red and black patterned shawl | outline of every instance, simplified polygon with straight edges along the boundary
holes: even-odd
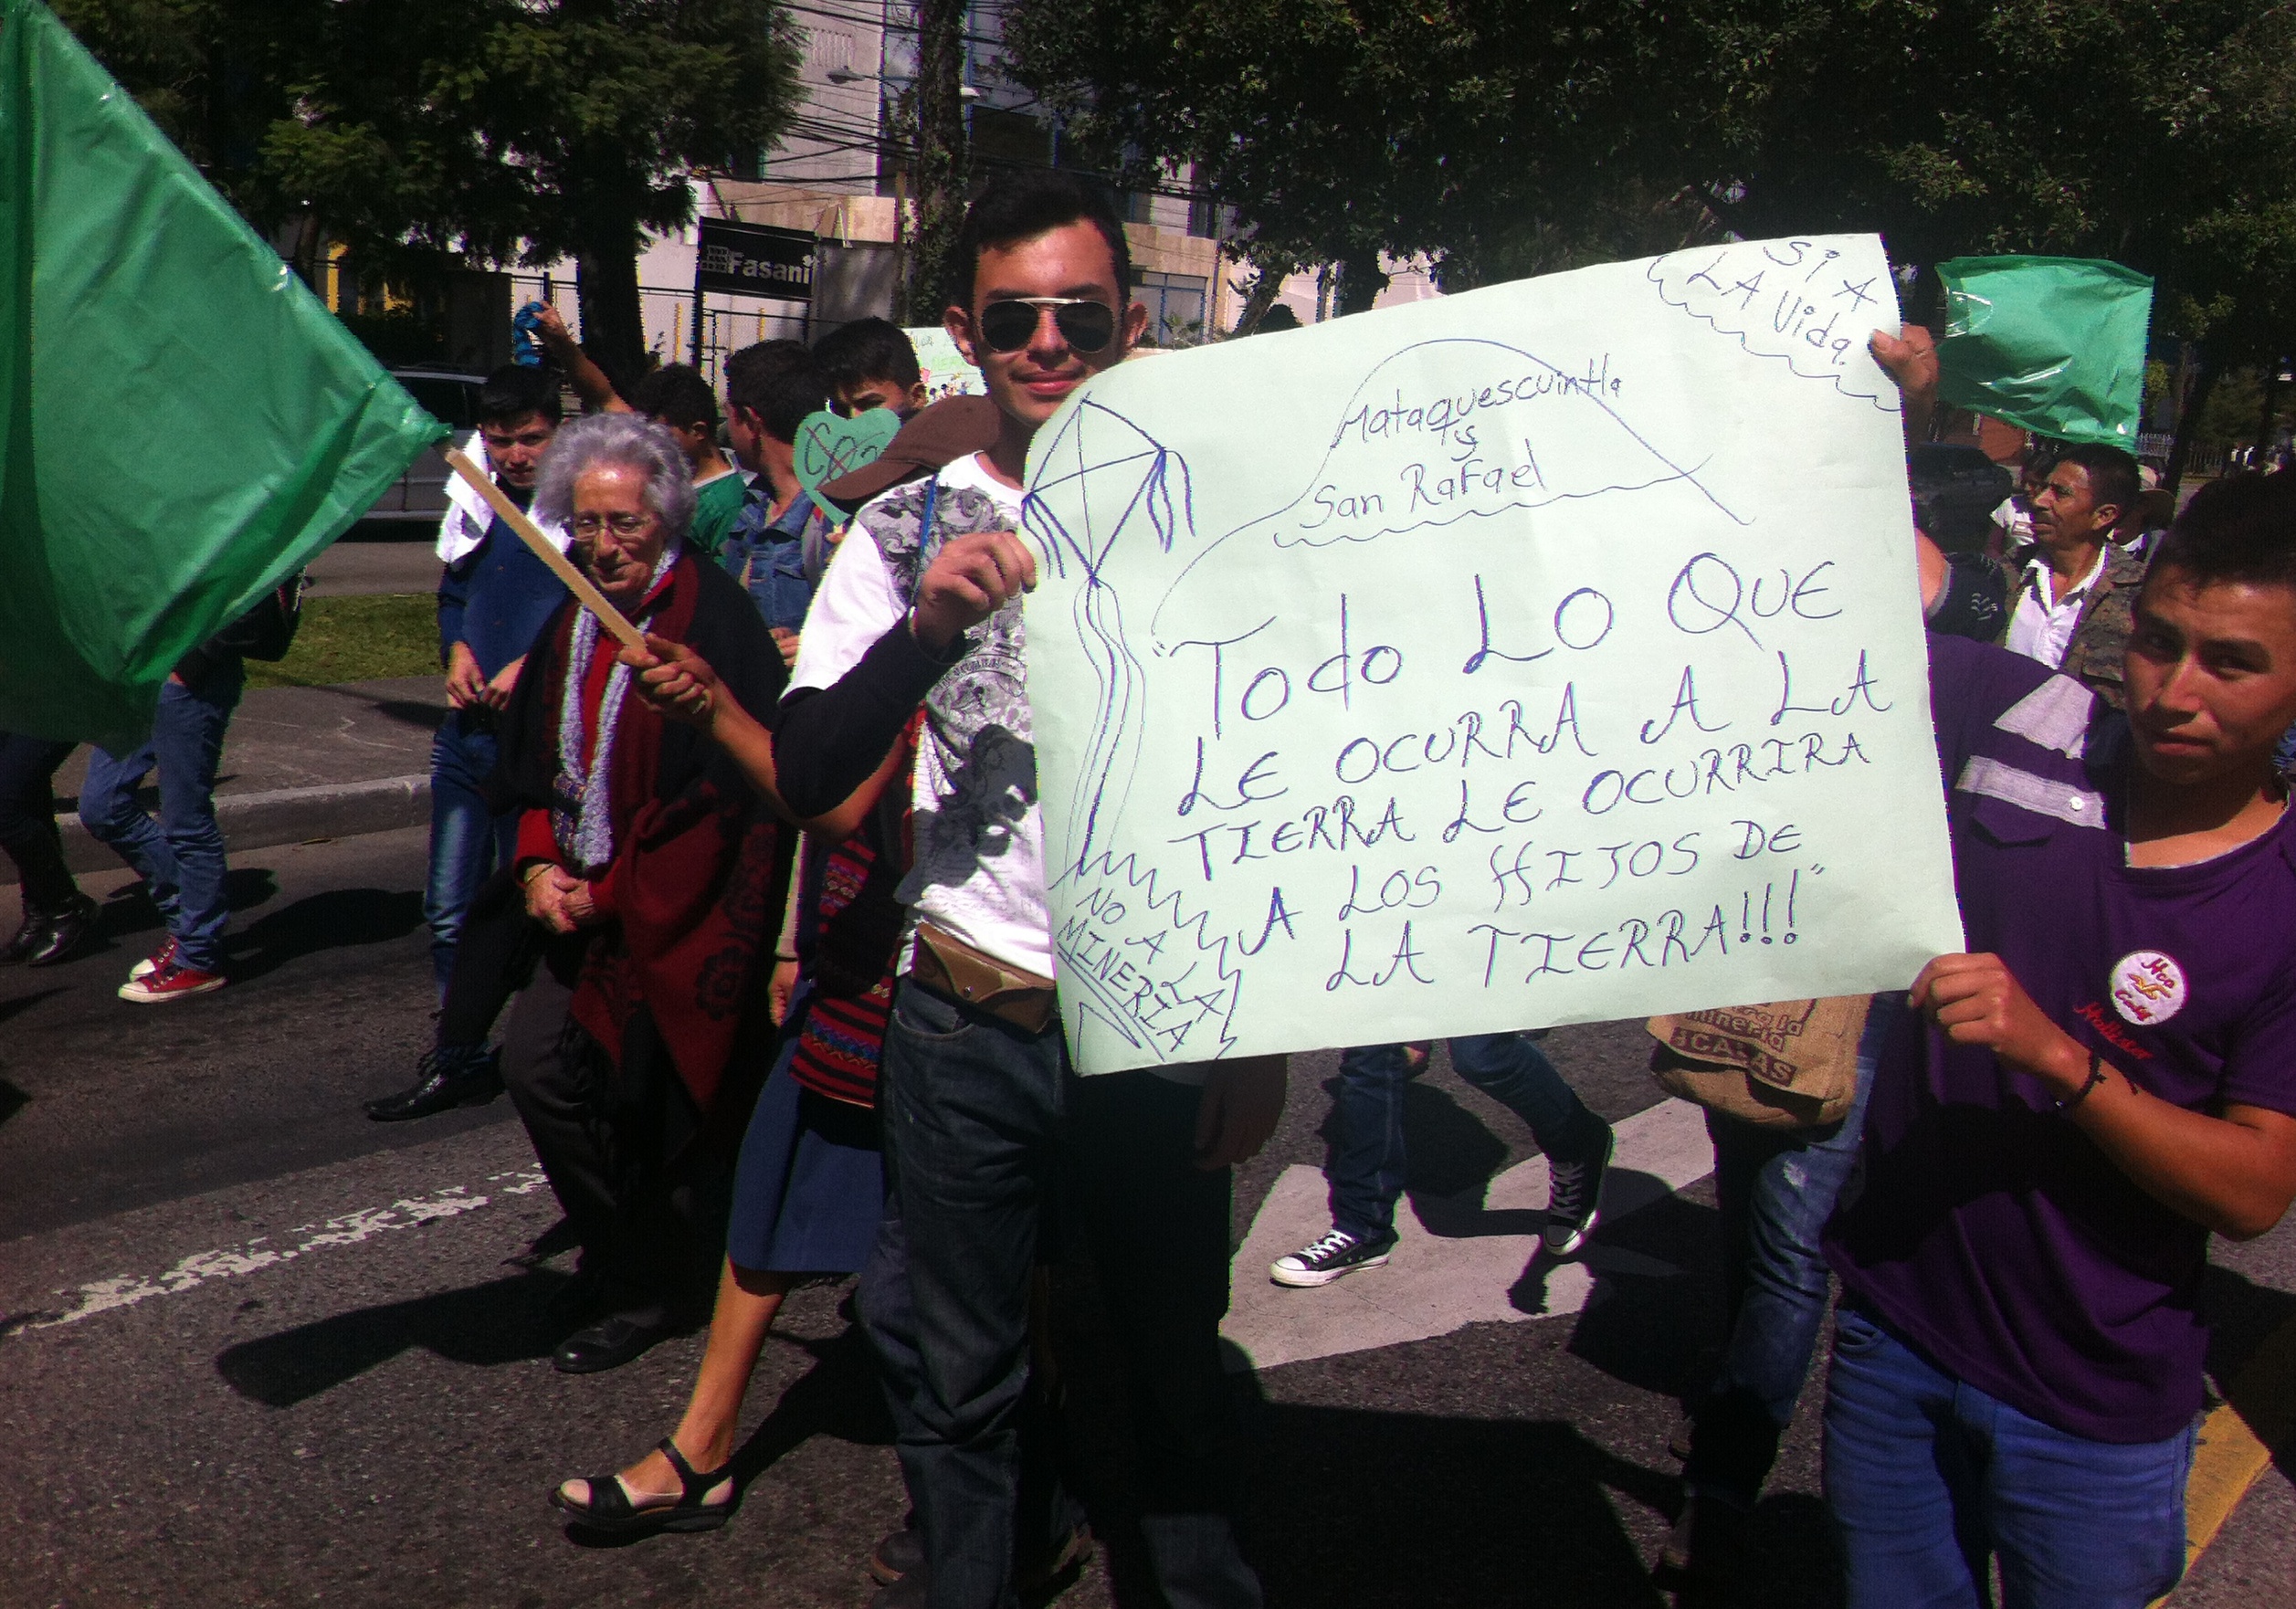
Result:
[[[619,1066],[637,1015],[645,1013],[700,1113],[711,1113],[747,1019],[765,1013],[765,969],[777,932],[795,834],[779,824],[738,766],[706,734],[663,717],[631,692],[619,719],[607,784],[616,853],[605,880],[616,920],[597,930],[585,954],[572,1008],[576,1020]],[[647,630],[690,647],[712,666],[734,698],[761,720],[769,720],[788,678],[778,649],[747,594],[717,566],[686,550],[637,618]],[[541,633],[504,717],[500,778],[525,809],[557,806],[558,727],[575,605],[570,599]],[[612,636],[600,632],[598,655],[614,649]]]

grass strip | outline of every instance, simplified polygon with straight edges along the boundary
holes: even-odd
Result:
[[[306,687],[393,678],[439,675],[435,595],[425,594],[321,598],[307,601],[296,638],[286,658],[275,663],[248,660],[248,688]]]

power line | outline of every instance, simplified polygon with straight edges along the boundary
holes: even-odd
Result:
[[[866,26],[876,26],[886,32],[915,35],[919,30],[915,22],[897,23],[889,16],[882,19],[846,13],[831,11],[795,3],[791,0],[782,0],[782,8],[788,11]],[[959,36],[964,42],[1002,47],[1008,42],[1003,38],[965,33]]]

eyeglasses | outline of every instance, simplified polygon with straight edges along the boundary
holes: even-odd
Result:
[[[603,531],[610,531],[617,539],[627,539],[638,535],[656,522],[655,516],[648,514],[618,513],[604,516],[593,513],[582,513],[574,517],[570,524],[576,534],[585,538],[595,538]]]
[[[981,338],[992,352],[1007,352],[1026,348],[1040,327],[1042,310],[1051,310],[1058,331],[1068,346],[1080,352],[1095,353],[1106,348],[1114,337],[1117,321],[1115,310],[1104,303],[1091,299],[1039,297],[1006,300],[989,303],[981,311],[977,326]]]

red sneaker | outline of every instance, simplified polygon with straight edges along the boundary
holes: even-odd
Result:
[[[226,985],[225,976],[191,968],[171,958],[141,978],[132,978],[117,991],[121,998],[138,1004],[158,1004],[212,992]]]
[[[174,964],[177,957],[176,941],[171,934],[158,952],[134,965],[131,972],[131,980],[140,980],[163,967]]]

